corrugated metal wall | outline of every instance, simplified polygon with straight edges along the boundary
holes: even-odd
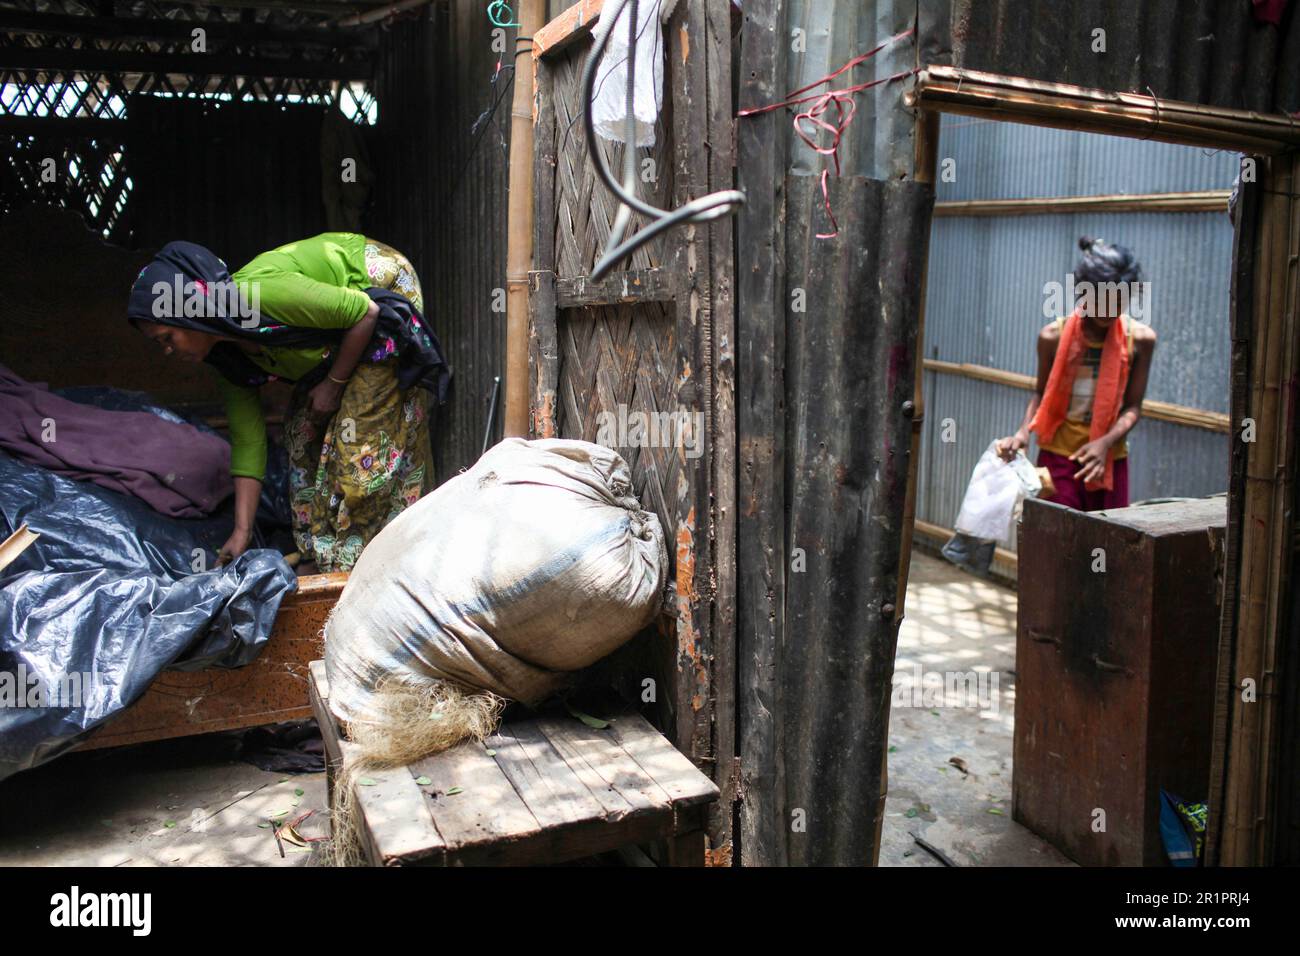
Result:
[[[901,109],[902,81],[859,93],[856,116],[840,144],[842,177],[829,179],[829,199],[842,231],[837,238],[817,240],[830,229],[817,176],[832,163],[793,137],[791,110],[771,111],[738,121],[736,178],[749,197],[737,217],[738,619],[738,737],[744,795],[737,828],[740,860],[746,865],[869,864],[882,805],[888,695],[879,695],[893,669],[899,555],[911,438],[913,374],[922,261],[933,194],[929,187],[906,181],[913,162],[912,116]],[[914,4],[746,0],[740,39],[739,108],[771,105],[912,25]],[[917,58],[911,37],[832,82],[838,88],[912,69]]]
[[[1034,375],[1036,370],[1035,336],[1045,321],[1043,283],[1063,282],[1078,258],[1077,237],[1086,234],[1129,245],[1138,256],[1151,287],[1146,318],[1160,337],[1146,397],[1216,412],[1228,412],[1230,262],[1233,230],[1226,213],[1128,213],[936,218],[932,227],[925,335],[925,357]],[[939,161],[954,160],[955,181],[938,183],[937,201],[1186,191],[1228,188],[1237,172],[1237,154],[950,116],[942,124]],[[973,466],[991,440],[1011,433],[1020,424],[1028,391],[928,370],[926,374],[926,412],[918,486],[918,518],[951,528]],[[1228,435],[1147,418],[1129,436],[1131,499],[1203,495],[1225,491],[1228,483]],[[955,442],[942,441],[947,419]]]
[[[927,62],[942,62],[943,53],[950,53],[952,66],[1103,89],[1149,93],[1156,96],[1234,108],[1287,113],[1300,109],[1300,16],[1291,2],[1279,26],[1258,21],[1249,0],[989,0],[920,0],[923,19],[929,6],[936,9],[935,27],[926,38]],[[1105,52],[1093,49],[1094,30],[1104,30]],[[945,9],[950,18],[947,31],[938,18]]]
[[[435,466],[439,483],[473,463],[480,454],[495,375],[504,376],[504,302],[505,272],[508,152],[510,109],[509,72],[492,84],[499,60],[508,67],[514,51],[514,30],[508,31],[505,55],[492,50],[492,29],[483,4],[461,0],[440,0],[415,18],[397,22],[382,34],[381,71],[377,79],[379,147],[374,151],[375,201],[367,221],[368,231],[407,254],[417,269],[430,318],[453,368],[452,396],[439,413],[435,429]],[[491,125],[475,130],[475,122],[501,96]],[[494,438],[500,436],[500,408]]]

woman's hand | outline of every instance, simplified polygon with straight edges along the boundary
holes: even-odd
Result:
[[[1085,444],[1068,458],[1081,466],[1074,476],[1075,480],[1082,480],[1086,483],[1098,481],[1104,476],[1106,463],[1111,444],[1106,438],[1100,438]]]
[[[340,407],[342,394],[344,387],[327,377],[309,391],[307,405],[309,415],[315,422],[322,422],[328,420]]]
[[[217,557],[217,567],[222,566],[232,561],[247,550],[251,540],[251,530],[236,527],[226,542],[221,548]]]
[[[1017,453],[1028,445],[1028,436],[1022,430],[1012,435],[997,441],[995,447],[997,454],[1005,461],[1010,462],[1014,460]]]

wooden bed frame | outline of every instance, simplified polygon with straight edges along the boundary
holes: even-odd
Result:
[[[322,628],[346,581],[346,572],[300,577],[297,591],[284,598],[267,644],[254,662],[237,670],[212,668],[194,672],[164,671],[138,701],[76,749],[88,750],[247,727],[312,716],[308,690],[308,663],[323,656]]]
[[[125,304],[130,287],[153,250],[128,250],[103,241],[73,212],[44,206],[15,211],[0,221],[0,290],[5,296],[12,320],[0,323],[0,356],[17,373],[55,388],[86,385],[106,385],[149,392],[157,400],[198,412],[221,407],[214,382],[179,363],[162,362],[125,320]],[[299,577],[297,591],[284,598],[267,645],[254,663],[239,669],[211,669],[195,672],[162,672],[139,701],[98,731],[77,749],[93,749],[252,726],[311,716],[306,665],[322,656],[321,628],[344,586],[346,573]],[[282,402],[287,390],[269,396],[268,421],[277,420],[276,398]]]

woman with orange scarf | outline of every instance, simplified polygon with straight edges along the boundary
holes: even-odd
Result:
[[[1078,242],[1084,254],[1073,275],[1080,302],[1070,316],[1051,322],[1039,332],[1037,385],[1018,432],[997,442],[999,454],[1009,461],[1028,444],[1030,431],[1037,435],[1040,448],[1038,465],[1049,470],[1056,491],[1050,500],[1085,512],[1125,507],[1129,504],[1126,436],[1138,421],[1156,341],[1155,331],[1127,315],[1130,297],[1141,277],[1141,268],[1128,248],[1085,237]]]

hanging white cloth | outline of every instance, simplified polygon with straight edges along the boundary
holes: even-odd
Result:
[[[655,140],[655,126],[662,100],[664,52],[661,19],[662,0],[640,0],[637,11],[636,48],[633,107],[636,122],[635,147],[653,146]],[[613,32],[597,70],[592,116],[597,134],[606,140],[625,142],[626,92],[628,60],[628,23],[632,13],[628,3],[612,27]],[[607,29],[603,17],[597,29]],[[614,0],[608,0],[606,8],[612,8]]]

